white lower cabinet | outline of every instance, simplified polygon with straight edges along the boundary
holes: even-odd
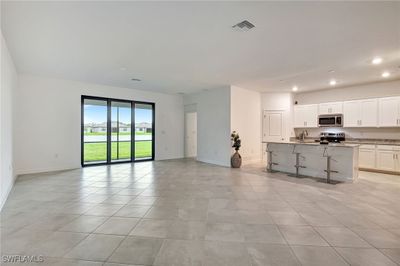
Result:
[[[359,152],[359,168],[372,169],[394,172],[400,172],[400,146],[384,145],[360,145]]]
[[[395,157],[395,151],[379,150],[377,152],[377,169],[381,170],[394,171],[396,170]]]
[[[375,145],[361,145],[359,149],[359,166],[360,168],[364,168],[375,169],[376,167],[376,149]]]
[[[381,145],[377,145],[377,169],[379,170],[394,171],[400,171],[399,164],[399,157],[400,151],[398,146]]]

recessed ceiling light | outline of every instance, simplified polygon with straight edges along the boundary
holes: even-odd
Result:
[[[128,69],[125,67],[120,67],[121,72],[122,71],[126,71]]]
[[[298,91],[298,87],[297,86],[293,86],[292,89],[292,91],[295,91],[293,92]]]
[[[335,86],[337,83],[337,81],[333,79],[332,80],[331,79],[329,83],[331,86]]]
[[[383,72],[381,76],[384,78],[386,78],[390,76],[390,72],[384,71],[386,72]]]
[[[332,69],[332,70],[327,71],[330,73],[334,73],[336,71]]]
[[[373,57],[372,64],[377,65],[381,64],[382,62],[382,58],[380,57],[375,57],[374,59]]]
[[[130,80],[135,81],[141,81],[141,80],[137,78],[133,78]]]

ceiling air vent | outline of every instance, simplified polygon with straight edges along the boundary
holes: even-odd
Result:
[[[237,31],[247,31],[255,27],[255,25],[253,25],[253,24],[246,20],[245,20],[241,22],[232,26],[233,29]]]

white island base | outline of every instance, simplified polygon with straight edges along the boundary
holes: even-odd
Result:
[[[297,169],[299,176],[306,176],[327,179],[327,170],[330,170],[330,180],[340,182],[353,182],[357,180],[358,176],[358,145],[344,144],[336,144],[322,145],[318,143],[284,142],[286,143],[272,142],[267,143],[268,164],[267,169],[271,171],[278,171],[296,175]],[[296,158],[298,155],[298,164],[296,164]],[[328,167],[328,156],[330,162]]]

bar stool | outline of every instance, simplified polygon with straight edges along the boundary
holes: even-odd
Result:
[[[326,183],[330,184],[334,184],[338,182],[332,182],[331,179],[331,173],[338,173],[340,172],[331,169],[331,160],[335,161],[337,160],[332,159],[332,157],[331,156],[327,154],[327,148],[324,149],[323,157],[326,157],[327,161],[327,165],[326,170],[324,170],[326,173]]]
[[[327,160],[327,168],[328,169],[324,170],[327,174],[326,178],[326,182],[330,184],[332,183],[331,180],[331,173],[338,173],[340,172],[331,169],[331,160],[334,160],[330,157],[332,156],[326,156]]]
[[[300,165],[300,157],[304,158],[306,157],[301,156],[301,153],[297,152],[295,152],[296,148],[296,146],[295,144],[292,152],[292,154],[293,154],[297,155],[296,156],[296,162],[294,166],[296,169],[295,177],[300,177],[299,170],[301,168],[307,168],[306,166]]]
[[[278,172],[274,170],[272,168],[273,165],[279,165],[278,163],[274,163],[272,159],[273,155],[273,151],[269,150],[268,146],[269,146],[267,143],[267,148],[266,152],[268,153],[268,159],[267,168],[267,172],[271,173]]]

